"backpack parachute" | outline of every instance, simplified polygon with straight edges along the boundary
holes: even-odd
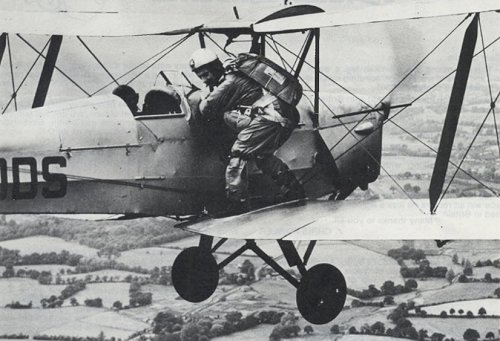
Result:
[[[289,72],[270,60],[262,56],[248,53],[243,53],[238,55],[238,56],[234,62],[236,69],[254,80],[270,93],[287,103],[291,105],[297,105],[302,95],[302,87],[297,79],[290,74]]]

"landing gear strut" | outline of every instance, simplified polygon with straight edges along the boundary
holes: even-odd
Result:
[[[347,291],[345,278],[337,268],[329,264],[318,264],[307,270],[306,265],[313,250],[316,242],[311,241],[303,257],[299,255],[293,243],[289,241],[278,240],[278,243],[290,267],[296,266],[302,276],[300,280],[293,276],[262,250],[257,245],[254,240],[247,240],[244,245],[218,264],[212,254],[224,243],[226,239],[222,239],[212,248],[213,237],[201,236],[199,246],[186,249],[180,253],[174,262],[172,269],[172,279],[174,287],[180,296],[190,302],[200,302],[209,298],[214,292],[217,287],[219,276],[219,271],[247,250],[251,250],[292,285],[297,288],[296,299],[298,310],[307,321],[314,324],[325,324],[333,320],[342,310],[346,299]]]

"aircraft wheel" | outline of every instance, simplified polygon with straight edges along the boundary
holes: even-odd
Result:
[[[209,298],[214,292],[217,287],[219,279],[219,272],[216,260],[211,253],[207,250],[202,249],[198,247],[192,247],[184,250],[176,257],[172,267],[172,279],[173,285],[178,294],[184,299],[190,302],[200,302]]]
[[[333,320],[342,310],[346,299],[347,291],[346,282],[342,273],[334,265],[323,263],[314,266],[308,270],[301,280],[296,295],[296,300],[299,312],[309,322],[315,324],[325,324]]]

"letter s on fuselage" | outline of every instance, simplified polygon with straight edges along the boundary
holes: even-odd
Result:
[[[11,188],[13,200],[34,199],[38,193],[38,172],[36,159],[32,157],[13,157],[11,170],[12,174],[12,186]],[[45,181],[40,194],[45,198],[51,199],[64,197],[67,190],[67,178],[65,174],[55,173],[51,173],[49,170],[50,165],[57,165],[62,168],[66,166],[66,159],[61,156],[51,156],[42,158],[42,176]],[[5,200],[8,196],[9,187],[8,184],[8,174],[9,168],[7,162],[4,158],[0,158],[0,200]],[[24,166],[29,169],[30,181],[26,183],[20,183],[20,166]]]

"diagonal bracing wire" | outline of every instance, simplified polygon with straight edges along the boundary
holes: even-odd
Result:
[[[91,94],[84,89],[74,80],[63,71],[57,66],[55,66],[55,69],[59,72],[67,79],[86,95],[91,98]],[[46,56],[45,56],[29,42],[19,34],[16,34],[16,36],[43,58],[46,59]]]
[[[444,197],[456,176],[458,172],[458,171],[465,160],[469,152],[472,148],[484,125],[489,116],[492,112],[495,104],[500,96],[500,91],[499,91],[496,97],[492,103],[494,103],[493,104],[488,111],[483,120],[476,133],[468,147],[460,162],[458,167],[455,171],[452,177],[448,183],[447,186],[444,191],[436,205],[435,211]]]
[[[479,15],[479,24],[481,40],[483,49],[483,53],[485,66],[487,81],[489,90],[490,100],[490,106],[492,110],[493,116],[494,125],[496,134],[497,144],[499,152],[499,156],[500,154],[500,141],[497,123],[496,118],[495,107],[494,103],[490,77],[488,64],[487,60],[486,51],[484,48],[484,39],[481,21],[481,17]]]
[[[98,63],[116,84],[117,85],[119,85],[117,81],[110,72],[95,54],[88,46],[79,35],[77,38],[81,43],[87,50]]]
[[[389,96],[414,72],[426,61],[428,57],[430,57],[448,38],[469,18],[470,14],[469,14],[462,19],[446,36],[427,53],[409,72],[380,100],[378,102],[375,106],[376,108],[380,104]]]
[[[38,54],[35,60],[20,83],[16,89],[14,93],[14,96],[11,97],[2,112],[2,116],[4,114],[14,99],[15,97],[16,99],[17,94],[29,75],[37,63],[41,56],[42,55]],[[50,41],[50,37],[49,39],[44,46],[41,52],[43,53],[47,47]]]
[[[187,35],[170,46],[170,48],[162,55],[158,58],[152,63],[126,83],[127,85],[129,84],[138,78],[153,66],[178,47],[179,46],[186,40],[188,39],[190,35]]]
[[[215,45],[221,50],[228,56],[232,58],[233,57],[235,57],[235,55],[231,53],[226,50],[227,46],[224,48],[218,43],[208,34],[205,32],[203,32],[203,35],[206,37]]]
[[[118,81],[124,77],[128,75],[142,66],[163,53],[169,49],[180,41],[184,41],[185,39],[195,33],[189,33],[189,34],[183,37],[182,37],[178,40],[145,60],[118,77],[115,79]],[[111,81],[92,93],[91,96],[93,96],[115,83]]]
[[[413,104],[422,98],[431,91],[442,83],[457,71],[455,69],[450,72],[443,77],[411,101],[410,104]],[[376,130],[380,129],[389,122],[395,125],[394,119],[409,107],[404,107],[390,117],[385,121],[380,126],[376,128]],[[499,36],[487,45],[480,51],[476,53],[473,57],[474,58],[492,46],[500,40],[500,36]],[[347,153],[357,145],[357,143],[342,153],[339,158]],[[366,136],[361,138],[358,143],[362,143],[361,142],[368,137]]]
[[[12,56],[11,49],[10,37],[8,34],[7,36],[8,52],[9,58],[9,62],[11,78],[12,92],[13,90],[12,97],[14,101],[15,108],[16,112],[18,108],[17,105],[15,81],[14,77],[13,68]]]

